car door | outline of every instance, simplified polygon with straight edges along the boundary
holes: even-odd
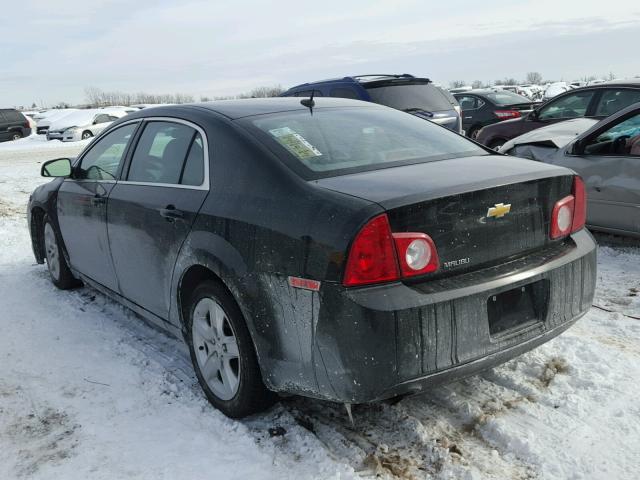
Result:
[[[117,281],[110,255],[106,224],[107,200],[116,182],[132,137],[140,122],[131,122],[115,129],[96,141],[79,159],[74,168],[72,178],[65,179],[58,192],[57,205],[57,214],[61,234],[68,253],[71,267],[109,289],[118,291]]]
[[[636,233],[640,233],[640,112],[628,116],[624,116],[582,140],[579,155],[566,155],[562,163],[580,174],[585,181],[588,202],[587,223],[593,226]]]
[[[3,111],[0,110],[0,142],[5,141],[9,139],[9,125],[8,121],[3,112]]]
[[[592,110],[590,107],[596,99],[596,90],[579,90],[574,92],[562,95],[557,98],[550,101],[527,117],[525,121],[529,124],[526,132],[549,124],[574,118],[586,117]]]
[[[469,95],[456,95],[456,99],[457,99],[460,105],[462,112],[462,127],[464,131],[468,134],[469,130],[474,123],[475,119],[474,115],[476,111],[477,107],[477,97]]]
[[[108,201],[108,233],[112,257],[122,294],[131,301],[164,319],[168,318],[170,303],[170,289],[173,270],[180,249],[209,190],[208,146],[204,131],[196,125],[177,119],[152,119],[145,122],[123,180],[114,186]]]

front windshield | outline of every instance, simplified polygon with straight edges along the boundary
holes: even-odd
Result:
[[[419,163],[458,157],[487,154],[487,152],[465,138],[426,120],[396,110],[383,108],[356,107],[352,108],[317,108],[311,113],[307,110],[263,115],[242,120],[245,125],[274,150],[280,153],[279,157],[305,178],[311,179],[414,163]]]

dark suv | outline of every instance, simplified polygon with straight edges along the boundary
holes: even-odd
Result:
[[[460,114],[447,96],[427,78],[421,78],[406,74],[399,75],[379,74],[372,74],[332,79],[302,84],[291,88],[280,96],[304,97],[313,95],[317,97],[321,96],[353,99],[373,102],[410,113],[421,118],[426,119],[457,132],[462,132],[462,124]]]
[[[31,129],[28,121],[24,115],[14,109],[0,109],[0,141],[16,140],[31,135]]]

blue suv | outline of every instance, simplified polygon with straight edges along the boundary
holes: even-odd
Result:
[[[419,117],[426,119],[457,132],[462,132],[462,125],[457,101],[437,87],[428,78],[421,78],[406,74],[399,75],[379,74],[345,77],[302,84],[291,88],[282,94],[282,96],[307,97],[313,92],[314,96],[321,96],[347,98],[373,102],[407,112]]]

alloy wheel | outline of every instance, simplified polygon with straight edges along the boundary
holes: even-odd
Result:
[[[236,335],[224,309],[215,299],[206,297],[201,299],[194,308],[191,328],[192,334],[193,347],[200,372],[208,387],[215,396],[222,400],[230,400],[235,396],[239,388],[241,371],[238,345]]]
[[[60,260],[56,237],[51,224],[47,222],[44,228],[44,239],[47,264],[49,271],[54,280],[59,280],[60,274]]]

